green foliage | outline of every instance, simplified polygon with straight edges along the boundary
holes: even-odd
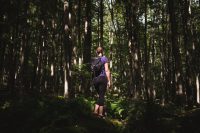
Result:
[[[10,107],[10,102],[6,101],[5,102],[2,106],[1,109],[5,110],[6,109]]]
[[[0,48],[0,88],[8,88],[9,93],[13,96],[19,95],[20,101],[14,101],[8,100],[0,103],[0,131],[11,132],[38,132],[43,133],[70,132],[74,133],[103,132],[112,132],[116,131],[113,125],[103,120],[96,119],[91,116],[91,111],[95,102],[94,98],[85,98],[78,95],[76,89],[88,88],[84,86],[91,78],[91,74],[88,68],[88,64],[73,63],[85,56],[83,52],[87,46],[84,46],[85,36],[87,1],[80,1],[80,8],[79,1],[73,0],[69,1],[69,7],[70,15],[65,16],[63,5],[65,0],[17,0],[1,0],[0,24],[2,29],[0,39],[1,43]],[[200,30],[200,10],[198,1],[186,2],[174,1],[174,14],[176,24],[177,32],[174,36],[171,29],[170,14],[168,1],[155,0],[140,1],[140,3],[123,0],[104,1],[103,22],[103,44],[105,55],[112,60],[112,66],[111,70],[113,86],[117,91],[111,93],[107,98],[106,107],[107,113],[109,118],[116,119],[126,123],[124,132],[130,133],[139,132],[174,132],[178,125],[179,118],[186,113],[184,106],[178,107],[173,104],[162,106],[155,103],[150,103],[141,100],[137,101],[130,100],[123,97],[127,95],[127,88],[132,85],[136,92],[146,99],[144,89],[147,75],[148,87],[154,89],[156,98],[168,98],[167,102],[171,102],[171,98],[175,93],[173,86],[176,86],[176,71],[180,65],[180,73],[183,78],[181,82],[186,82],[181,85],[187,91],[186,79],[191,79],[194,87],[198,83],[200,56],[199,38]],[[79,98],[67,100],[62,97],[46,97],[42,96],[32,97],[21,97],[33,90],[37,93],[47,91],[52,95],[56,95],[63,92],[65,80],[64,74],[66,57],[71,61],[70,71],[72,76],[72,85],[68,89],[75,89],[75,94]],[[86,51],[91,53],[95,57],[95,48],[99,45],[101,24],[100,25],[99,1],[91,1],[91,10],[90,12],[92,20],[91,26],[92,34],[92,51]],[[63,45],[65,37],[64,27],[69,29],[70,35],[70,42],[67,43],[72,51],[66,51]],[[73,21],[67,26],[65,17],[69,17]],[[175,48],[172,44],[172,37],[177,38]],[[144,22],[145,12],[147,13],[147,23]],[[175,56],[180,54],[180,60],[177,60]],[[195,100],[196,95],[195,90],[192,95]],[[147,65],[148,72],[144,69]],[[185,6],[190,10],[186,11]],[[147,47],[147,53],[144,52]],[[177,95],[172,98],[176,99]],[[179,100],[184,104],[183,100]]]
[[[195,120],[197,123],[196,115],[199,119],[199,113],[197,112],[192,116],[186,116],[186,110],[173,104],[162,106],[153,102],[139,101],[134,101],[130,99],[125,99],[117,97],[107,97],[106,108],[107,114],[106,120],[100,119],[95,117],[91,114],[92,108],[94,105],[94,98],[85,98],[80,96],[74,99],[67,100],[62,97],[54,98],[56,97],[28,97],[24,98],[19,101],[7,101],[1,104],[0,113],[1,120],[0,123],[0,127],[1,131],[6,132],[19,132],[23,133],[27,132],[34,133],[66,133],[64,132],[75,133],[118,133],[120,132],[125,133],[153,133],[157,132],[170,133],[175,133],[183,130],[184,122],[187,122],[187,119]],[[199,130],[196,126],[192,131]],[[191,125],[187,127],[191,127]]]
[[[95,133],[105,132],[103,133],[109,132],[113,133],[118,132],[111,123],[92,116],[91,112],[91,108],[93,101],[92,99],[86,99],[82,97],[79,97],[75,99],[67,100],[62,97],[57,98],[53,97],[29,97],[19,101],[15,101],[7,102],[1,105],[0,114],[1,119],[0,126],[1,132],[13,132],[28,133],[26,132],[35,133],[62,133],[66,132],[73,133],[90,133],[97,132]]]
[[[90,78],[91,76],[91,72],[87,70],[87,66],[88,67],[86,64],[82,64],[78,65],[73,65],[72,71],[72,75],[78,77]]]
[[[122,120],[126,119],[127,115],[128,117],[129,104],[126,100],[126,99],[114,97],[108,97],[106,104],[106,108],[108,116],[116,119]]]
[[[171,105],[162,106],[153,102],[137,101],[133,101],[135,102],[130,105],[130,110],[129,115],[127,118],[127,124],[124,130],[124,133],[156,133],[154,132],[170,133],[177,132],[179,124],[180,120],[181,122],[180,115],[180,114],[184,114],[184,109],[171,104]]]

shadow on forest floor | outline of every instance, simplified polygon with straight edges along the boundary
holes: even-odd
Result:
[[[200,133],[200,124],[199,126],[200,120],[200,108],[195,108],[197,109],[193,109],[186,112],[183,116],[179,118],[179,123],[177,132],[178,131],[180,133]]]
[[[156,113],[147,112],[143,118],[136,120],[134,118],[130,117],[127,124],[125,126],[123,133],[200,133],[200,124],[199,126],[200,118],[200,108],[193,108],[195,109],[185,110],[184,112],[177,114],[159,114],[159,112],[157,116],[153,115]]]
[[[144,116],[135,119],[135,114],[132,116],[127,116],[127,119],[122,121],[117,119],[112,119],[111,115],[104,119],[99,118],[92,115],[91,110],[91,106],[83,99],[77,99],[69,101],[65,101],[64,99],[48,98],[29,98],[23,100],[19,102],[6,102],[3,104],[1,104],[0,113],[0,132],[3,133],[42,133],[200,133],[200,128],[199,124],[200,116],[200,108],[196,108],[185,111],[177,115],[164,113],[162,114],[156,112],[158,108],[152,108],[144,113]]]
[[[78,99],[70,100],[66,101],[65,99],[49,98],[43,98],[30,98],[15,102],[6,102],[0,106],[0,132],[3,133],[118,133],[117,127],[113,123],[106,119],[106,120],[96,117],[92,115],[90,105],[82,99]]]

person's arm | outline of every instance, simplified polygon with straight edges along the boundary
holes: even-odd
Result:
[[[111,84],[110,77],[110,72],[109,68],[108,63],[105,63],[104,67],[105,65],[105,70],[108,81],[108,86],[109,88]]]

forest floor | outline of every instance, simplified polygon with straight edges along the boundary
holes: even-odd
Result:
[[[93,115],[90,106],[82,99],[67,101],[58,99],[46,98],[29,98],[23,100],[19,102],[9,102],[7,101],[0,105],[0,132],[3,133],[61,133],[200,133],[200,128],[199,124],[200,120],[200,107],[195,107],[191,109],[185,109],[178,113],[159,113],[156,107],[149,110],[145,113],[139,112],[131,116],[127,116],[126,119],[120,119],[113,117],[111,113],[104,119],[98,117]]]
[[[200,108],[195,108],[190,110],[189,110],[182,114],[182,116],[177,116],[179,117],[175,118],[175,122],[176,121],[178,122],[176,128],[177,126],[177,131],[181,133],[200,133],[200,124],[199,126],[200,118]]]
[[[122,127],[123,130],[121,131],[124,133],[128,132],[129,133],[133,131],[133,133],[200,133],[200,124],[199,126],[200,120],[200,107],[195,107],[192,109],[188,109],[181,113],[172,115],[160,116],[160,120],[156,122],[159,122],[157,123],[152,123],[155,122],[155,121],[144,123],[138,127],[142,126],[142,128],[147,128],[147,129],[147,130],[143,130],[138,129],[134,130],[125,129],[130,127],[126,126],[128,125],[130,126],[129,123],[130,120],[124,121],[125,120],[114,119],[110,117],[107,117],[106,120],[112,123],[121,127]],[[155,128],[149,130],[148,129],[148,128]],[[139,121],[138,122],[141,124]],[[148,124],[150,125],[145,125]],[[132,124],[131,126],[133,126]]]

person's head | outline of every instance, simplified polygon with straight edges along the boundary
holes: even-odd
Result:
[[[96,54],[99,56],[103,56],[103,48],[99,46],[96,50]]]

